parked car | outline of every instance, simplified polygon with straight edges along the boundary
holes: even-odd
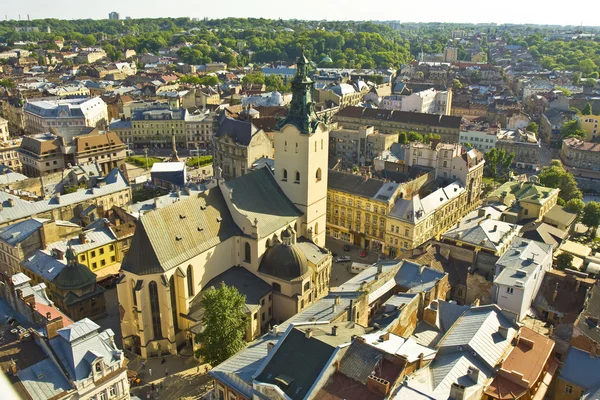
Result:
[[[368,250],[365,249],[361,251],[360,256],[362,258],[366,257],[368,254]]]
[[[349,262],[351,261],[351,258],[348,256],[339,256],[341,257],[337,257],[335,260],[336,263]]]
[[[350,246],[348,245],[344,245],[343,249],[347,252],[350,251]]]

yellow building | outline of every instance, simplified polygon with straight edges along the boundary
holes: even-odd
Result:
[[[527,182],[520,182],[510,181],[505,183],[491,193],[484,201],[484,205],[503,204],[510,208],[503,212],[502,220],[511,223],[518,223],[524,220],[541,220],[544,216],[557,202],[559,189],[549,188],[537,185],[537,177]]]
[[[585,141],[589,142],[593,141],[597,138],[600,133],[599,126],[600,116],[594,115],[578,115],[577,119],[581,129],[585,131],[586,133]]]
[[[339,239],[349,242],[364,248],[380,251],[384,251],[385,243],[386,218],[400,192],[400,187],[397,183],[368,178],[357,175],[330,170],[329,175],[327,213],[327,234]]]
[[[422,198],[417,194],[410,199],[398,199],[396,203],[388,216],[385,239],[387,246],[386,254],[392,257],[397,256],[400,252],[410,250],[419,246],[433,237],[437,237],[455,224],[469,209],[468,192],[458,180],[449,185],[438,189],[432,193]]]

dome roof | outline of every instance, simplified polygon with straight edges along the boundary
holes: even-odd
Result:
[[[287,245],[282,243],[273,246],[268,249],[264,255],[260,264],[258,271],[265,274],[278,278],[286,280],[294,280],[300,278],[309,271],[308,263],[304,254],[296,244]]]
[[[76,262],[71,262],[65,266],[53,281],[57,288],[63,290],[72,290],[79,289],[92,284],[96,282],[96,275],[85,266]]]
[[[329,56],[325,56],[321,61],[322,62],[328,63],[332,63],[333,61]]]

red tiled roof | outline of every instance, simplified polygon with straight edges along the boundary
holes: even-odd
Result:
[[[42,316],[46,317],[49,312],[52,320],[61,316],[63,320],[63,328],[73,324],[73,321],[60,311],[56,307],[48,306],[42,303],[36,302],[36,309]]]

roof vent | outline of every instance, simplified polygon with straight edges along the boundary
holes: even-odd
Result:
[[[205,228],[199,227],[196,229],[200,232],[202,232],[204,229]]]
[[[217,222],[220,222],[218,223],[222,222],[222,218],[221,217],[218,217],[216,218]]]
[[[181,215],[180,216],[179,215],[180,219],[184,219],[187,217],[184,215],[179,214]]]
[[[176,236],[175,239],[177,241],[181,241],[182,239],[182,237],[180,236]]]

